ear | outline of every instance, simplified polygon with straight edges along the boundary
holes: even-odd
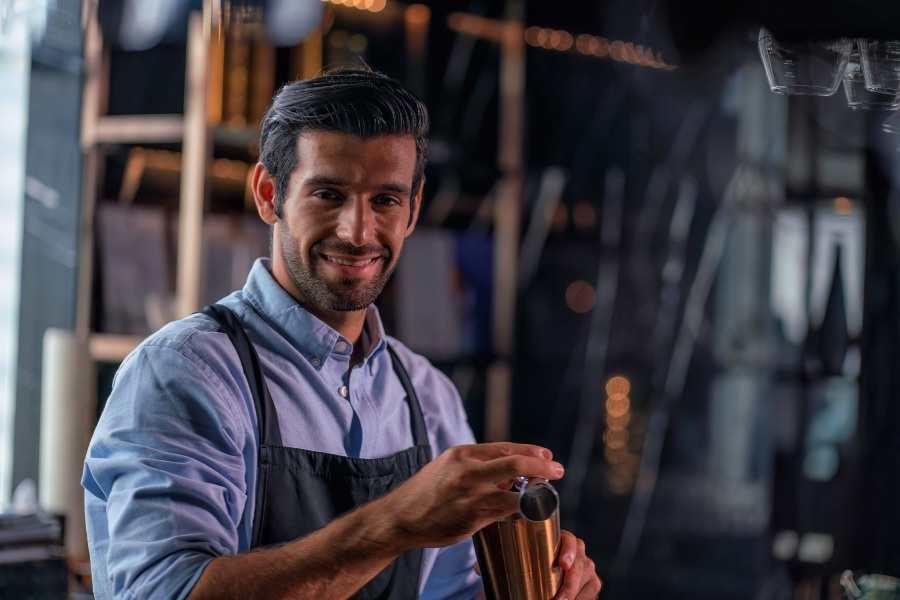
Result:
[[[251,176],[251,188],[254,199],[260,218],[266,223],[273,226],[278,220],[278,216],[275,205],[276,189],[276,182],[261,162],[258,162],[253,169]]]
[[[405,237],[409,237],[415,229],[421,209],[425,178],[423,176],[417,190],[414,195],[411,210],[410,218]]]

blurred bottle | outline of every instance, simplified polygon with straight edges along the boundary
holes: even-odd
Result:
[[[844,590],[845,598],[849,600],[900,600],[900,580],[889,576],[877,574],[862,574],[846,571],[841,575],[840,583]]]

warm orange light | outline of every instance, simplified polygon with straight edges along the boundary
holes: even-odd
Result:
[[[381,12],[386,6],[387,0],[322,0],[323,3],[327,3],[373,12]]]
[[[591,203],[584,201],[580,202],[577,202],[573,208],[573,222],[578,229],[585,230],[590,230],[596,225],[596,211],[594,207]]]
[[[430,8],[423,4],[413,4],[408,6],[405,12],[405,19],[408,24],[412,26],[424,26],[430,21],[431,13]]]
[[[591,53],[591,45],[593,38],[593,36],[586,34],[579,34],[576,38],[575,42],[576,50],[583,54],[587,54]]]
[[[616,375],[607,380],[605,386],[605,390],[608,396],[621,395],[627,395],[630,393],[631,387],[630,381],[626,376]]]
[[[626,462],[628,458],[626,451],[623,449],[615,449],[605,446],[604,453],[604,457],[610,465],[620,465]]]
[[[615,450],[618,449],[624,449],[629,439],[629,434],[627,430],[607,430],[604,434],[604,441],[608,448]]]
[[[853,204],[851,200],[846,197],[841,196],[834,198],[833,205],[835,212],[843,215],[847,215],[851,213],[853,209]]]
[[[644,67],[674,69],[675,67],[666,64],[648,48],[621,40],[610,41],[605,38],[588,34],[575,35],[569,31],[533,26],[529,26],[523,30],[521,26],[503,26],[496,20],[464,13],[451,13],[447,18],[448,28],[463,34],[500,41],[505,35],[514,40],[523,39],[528,46],[564,52],[572,51],[601,58],[611,57],[617,61]],[[351,0],[321,0],[336,3]],[[383,3],[387,0],[372,0]]]
[[[609,55],[615,60],[619,62],[625,62],[625,47],[624,43],[620,40],[616,40],[611,43],[609,47]]]
[[[607,413],[606,422],[607,428],[611,430],[623,430],[628,427],[631,419],[631,415],[629,411],[624,414],[617,416]]]
[[[620,418],[627,414],[630,410],[630,400],[627,396],[618,394],[607,397],[605,405],[607,415],[616,418]]]
[[[554,212],[551,223],[552,229],[556,231],[564,229],[568,223],[568,212],[567,207],[563,204],[558,204]]]
[[[549,38],[548,43],[549,47],[554,49],[558,49],[561,43],[562,37],[562,32],[555,30],[551,30],[549,34]]]
[[[626,42],[624,45],[624,53],[626,62],[633,64],[639,64],[639,60],[637,54],[634,44],[630,42]]]
[[[574,312],[580,314],[589,312],[593,309],[596,298],[594,288],[587,282],[580,280],[576,280],[567,287],[565,293],[565,301],[568,308]]]

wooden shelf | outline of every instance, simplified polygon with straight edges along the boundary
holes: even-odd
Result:
[[[184,135],[184,117],[178,113],[169,115],[127,115],[99,117],[94,126],[85,130],[85,144],[138,144],[161,143],[181,143]],[[258,131],[252,127],[239,127],[222,124],[211,127],[214,143],[219,145],[245,148],[255,145],[258,140]]]
[[[115,363],[120,362],[145,338],[140,336],[98,333],[94,333],[90,335],[88,343],[90,355],[94,361]]]
[[[85,131],[86,144],[145,143],[181,143],[184,133],[184,118],[180,115],[129,115],[125,116],[102,116],[97,119],[94,127]]]

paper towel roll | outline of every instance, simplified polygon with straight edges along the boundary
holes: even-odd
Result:
[[[47,329],[43,341],[41,426],[40,437],[39,500],[42,507],[49,512],[66,515],[65,544],[68,557],[81,560],[88,557],[84,517],[84,497],[80,482],[84,458],[96,418],[96,369],[86,342],[77,340],[73,332],[57,329]]]

